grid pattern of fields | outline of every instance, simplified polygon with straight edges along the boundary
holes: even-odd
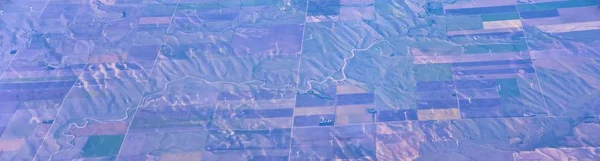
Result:
[[[381,160],[496,160],[501,161],[552,160],[562,156],[598,160],[600,113],[600,6],[597,0],[379,0],[23,0],[0,0],[0,160],[66,161],[75,159],[101,161],[179,160],[228,161]]]

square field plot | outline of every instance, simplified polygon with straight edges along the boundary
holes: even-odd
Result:
[[[530,59],[524,60],[507,60],[485,61],[469,62],[453,63],[453,74],[455,81],[459,106],[463,117],[470,118],[493,117],[519,117],[544,116],[548,114],[546,110],[545,103],[541,92],[533,65]]]
[[[413,67],[415,80],[420,81],[452,81],[452,72],[451,65],[449,64],[417,64],[414,68]]]
[[[375,158],[376,153],[375,136],[375,127],[372,123],[371,125],[352,125],[336,127],[314,127],[298,128],[294,129],[291,147],[292,147],[291,151],[290,160],[354,160],[363,160]]]
[[[454,83],[450,81],[431,81],[427,82],[417,82],[417,109],[441,109],[454,108],[458,107],[457,102],[456,96],[455,87]]]
[[[313,89],[303,93],[298,93],[296,99],[296,107],[294,110],[294,127],[313,126],[327,126],[340,125],[357,124],[373,122],[375,116],[368,110],[374,110],[375,95],[353,85],[336,85],[327,83],[325,87],[316,87],[324,84],[314,85]]]
[[[340,9],[341,3],[340,5],[340,0],[309,0],[308,7],[308,16],[324,16],[339,15],[340,13]]]
[[[121,144],[123,141],[124,136],[122,135],[101,135],[97,136],[91,136],[88,138],[86,143],[82,150],[81,156],[85,157],[92,157],[111,156],[115,156],[118,154]]]

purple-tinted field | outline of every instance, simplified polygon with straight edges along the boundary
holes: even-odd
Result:
[[[600,98],[600,9],[598,0],[260,0],[24,0],[0,0],[0,160],[31,161],[95,160],[118,161],[156,160],[161,161],[190,160],[256,161],[353,160],[407,161],[412,160],[562,160],[566,158],[598,161]]]

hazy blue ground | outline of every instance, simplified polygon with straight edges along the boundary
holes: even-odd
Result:
[[[147,161],[289,161],[321,160],[334,161],[365,160],[394,161],[564,161],[568,160],[591,161],[600,160],[600,4],[597,0],[0,0],[0,161]]]

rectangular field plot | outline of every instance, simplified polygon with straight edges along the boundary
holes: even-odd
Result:
[[[130,133],[134,133],[159,130],[164,131],[195,130],[208,129],[214,112],[214,107],[205,107],[198,105],[189,105],[187,106],[159,107],[153,108],[142,108],[137,111],[130,127]]]
[[[210,151],[221,150],[231,150],[254,149],[281,149],[288,148],[290,143],[290,133],[291,129],[270,129],[268,130],[211,130],[209,134],[208,139],[206,143],[206,150]]]
[[[375,125],[347,125],[349,126],[331,127],[318,127],[298,128],[294,129],[292,141],[292,149],[290,159],[293,160],[313,160],[317,159],[334,160],[338,159],[343,160],[351,160],[355,159],[359,160],[364,159],[374,158],[376,153],[375,148]]]
[[[294,111],[293,107],[294,103],[294,99],[273,99],[271,100],[267,100],[257,101],[253,103],[252,102],[236,101],[227,101],[218,103],[213,118],[211,128],[214,129],[262,129],[285,128],[291,128],[293,119]]]
[[[163,159],[173,159],[177,160],[182,159],[188,159],[197,160],[201,159],[205,147],[205,143],[208,136],[206,131],[188,131],[186,132],[158,132],[138,134],[130,134],[125,137],[119,155],[118,160],[126,161],[134,158],[139,159],[154,158],[152,157]]]

